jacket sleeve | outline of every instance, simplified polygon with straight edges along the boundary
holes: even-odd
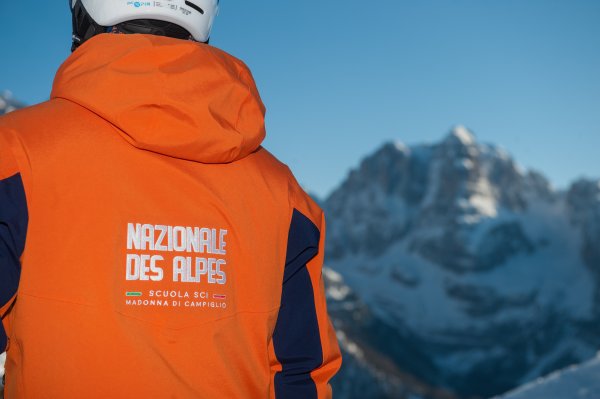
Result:
[[[15,298],[19,282],[21,267],[20,259],[24,249],[28,217],[26,198],[20,172],[15,160],[3,137],[0,137],[0,316],[2,320],[0,327],[0,353],[5,351],[7,346],[7,338],[5,330],[5,317]]]
[[[281,367],[274,377],[274,390],[276,399],[332,399],[332,391],[329,381],[337,372],[341,365],[341,356],[335,332],[327,312],[322,270],[324,254],[324,219],[321,215],[320,228],[308,217],[298,210],[294,209],[289,229],[286,262],[284,273],[281,303],[273,336],[274,353]]]

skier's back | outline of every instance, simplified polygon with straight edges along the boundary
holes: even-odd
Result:
[[[0,117],[0,310],[8,341],[0,327],[0,352],[7,340],[6,398],[331,398],[329,380],[341,366],[340,351],[327,313],[322,276],[324,221],[321,209],[301,190],[288,168],[260,146],[264,136],[264,109],[250,73],[242,62],[206,43],[217,7],[217,0],[142,2],[78,0],[74,3],[74,52],[58,71],[50,101]]]

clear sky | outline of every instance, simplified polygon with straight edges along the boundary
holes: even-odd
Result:
[[[579,176],[600,177],[600,0],[392,0],[372,1],[344,0],[305,2],[274,0],[222,0],[211,43],[244,60],[251,67],[268,110],[266,147],[290,166],[306,189],[323,196],[330,192],[361,159],[389,139],[411,143],[438,141],[454,124],[464,124],[473,130],[479,140],[503,145],[522,165],[542,171],[560,188]],[[54,73],[70,52],[70,16],[66,0],[53,1],[0,1],[0,89],[10,89],[16,97],[30,104],[46,100],[49,94]]]

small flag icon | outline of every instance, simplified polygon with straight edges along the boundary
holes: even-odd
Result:
[[[129,297],[140,297],[142,296],[142,292],[126,292],[126,296]]]
[[[226,299],[226,295],[220,294],[213,294],[213,299],[222,299],[222,300]]]

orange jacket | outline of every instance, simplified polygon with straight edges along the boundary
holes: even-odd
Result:
[[[242,62],[209,45],[155,36],[102,34],[85,43],[58,70],[50,101],[0,117],[0,310],[8,338],[6,369],[6,397],[10,399],[179,398],[303,398],[332,398],[329,380],[341,366],[341,358],[335,333],[327,313],[322,274],[324,223],[322,210],[303,192],[287,167],[260,146],[264,136],[264,108],[250,73]]]

